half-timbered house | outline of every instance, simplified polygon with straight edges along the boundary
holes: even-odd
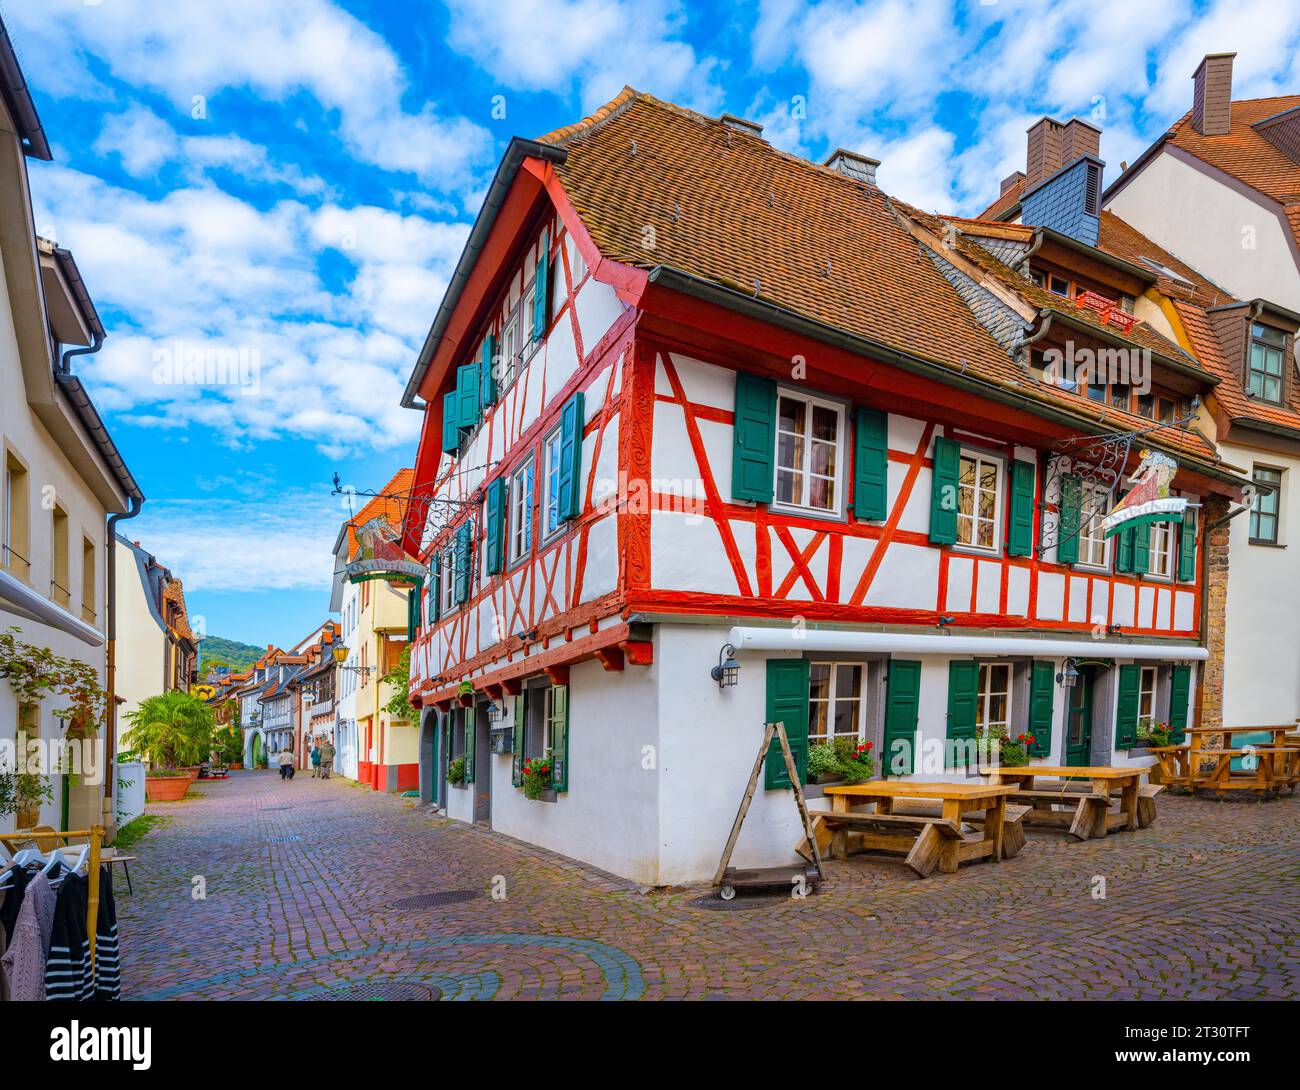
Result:
[[[844,736],[872,742],[884,775],[977,776],[976,732],[1031,733],[1036,754],[1076,763],[1139,761],[1138,726],[1158,717],[1184,727],[1197,712],[1206,576],[1202,519],[1142,522],[1109,539],[1100,524],[1147,449],[1177,461],[1171,492],[1197,513],[1222,508],[1242,486],[1198,426],[1197,403],[1216,380],[1156,322],[1118,303],[1145,290],[1142,276],[1096,247],[1097,183],[1089,157],[1047,186],[1048,225],[1037,240],[1028,228],[928,216],[891,199],[876,186],[874,160],[841,150],[819,165],[776,150],[749,121],[701,116],[628,89],[590,118],[538,140],[510,143],[407,387],[405,403],[425,413],[404,544],[431,568],[413,636],[411,700],[422,708],[421,791],[448,811],[651,885],[701,879],[715,866],[768,719],[786,722],[803,775],[809,746]],[[788,862],[800,829],[781,762],[770,759],[737,856],[741,863]],[[1049,265],[1076,270],[1090,293],[1065,299],[1037,277]],[[1150,369],[1132,377],[1068,369],[1100,353]],[[550,760],[541,792],[520,790],[533,760]]]

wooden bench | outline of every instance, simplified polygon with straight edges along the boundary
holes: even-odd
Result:
[[[956,822],[936,816],[908,814],[850,813],[821,813],[814,818],[815,836],[819,824],[829,832],[829,854],[831,858],[846,859],[850,850],[906,853],[905,864],[921,877],[928,877],[939,864],[944,840],[963,840],[960,828]]]
[[[1147,783],[1139,787],[1137,814],[1139,828],[1146,828],[1153,824],[1156,818],[1156,808],[1155,799],[1165,789],[1164,785]]]
[[[1066,830],[1079,841],[1105,835],[1111,827],[1117,827],[1127,820],[1124,814],[1110,812],[1111,797],[1086,790],[1035,789],[1031,790],[1018,790],[1008,797],[1008,802],[1024,806],[1027,812],[1023,819],[1032,825]],[[1060,810],[1051,809],[1055,805],[1062,806]]]
[[[1003,859],[1014,858],[1025,845],[1026,837],[1024,826],[1024,818],[1032,808],[1028,806],[1008,803],[1005,808],[1003,827]],[[966,820],[975,827],[982,828],[986,817],[982,814],[972,814]]]

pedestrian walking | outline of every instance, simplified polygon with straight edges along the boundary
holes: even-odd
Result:
[[[326,737],[320,746],[320,761],[321,775],[323,779],[329,779],[335,755],[335,749],[328,737]]]
[[[317,739],[310,753],[310,757],[313,768],[313,778],[320,778],[322,774],[321,769],[321,761],[322,763],[320,739]]]
[[[288,748],[284,748],[280,752],[278,757],[281,780],[292,780],[294,772],[294,757],[292,749]]]

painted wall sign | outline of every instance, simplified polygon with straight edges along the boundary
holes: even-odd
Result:
[[[1163,522],[1181,523],[1188,502],[1185,498],[1169,496],[1169,487],[1177,471],[1177,461],[1163,453],[1142,450],[1140,465],[1128,482],[1134,487],[1102,520],[1103,533],[1108,538],[1128,528],[1146,523]]]

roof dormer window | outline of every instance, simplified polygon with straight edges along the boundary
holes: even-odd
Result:
[[[1282,330],[1257,322],[1252,327],[1247,367],[1246,385],[1248,396],[1275,404],[1282,404],[1284,367],[1287,344],[1287,334]]]

